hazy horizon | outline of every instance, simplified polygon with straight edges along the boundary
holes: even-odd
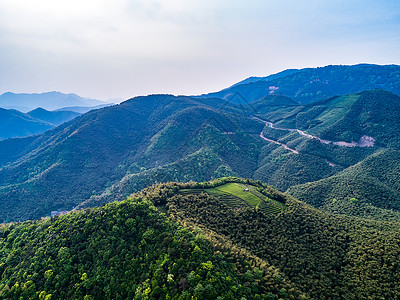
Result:
[[[84,2],[39,0],[34,2],[19,0],[10,1],[0,0],[0,94],[10,91],[16,93],[38,93],[52,91],[77,94],[84,97],[106,100],[113,98],[127,99],[135,96],[159,93],[194,95],[220,90],[251,76],[265,76],[285,70],[332,65],[351,65],[365,63],[384,65],[391,64],[400,64],[400,3],[396,1],[316,1],[238,1],[198,1],[169,0],[165,1],[89,0]]]

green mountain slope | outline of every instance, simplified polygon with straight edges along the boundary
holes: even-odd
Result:
[[[222,253],[218,247],[212,245],[199,234],[193,234],[169,220],[150,203],[144,200],[138,202],[130,200],[112,204],[99,208],[69,214],[64,216],[32,222],[28,222],[3,226],[0,231],[0,298],[5,299],[176,299],[217,299],[238,299],[242,298],[271,299],[297,297],[300,293],[294,289],[292,284],[284,280],[270,284],[280,272],[263,262],[264,269],[253,267],[241,257],[226,251]]]
[[[400,123],[398,116],[400,112],[400,97],[381,90],[374,90],[336,97],[332,97],[322,101],[303,106],[295,106],[282,109],[270,110],[265,106],[263,112],[257,115],[262,119],[270,121],[263,131],[263,137],[269,141],[275,141],[275,144],[263,149],[260,156],[264,160],[255,174],[255,178],[271,183],[284,190],[300,181],[315,181],[320,176],[327,177],[359,162],[383,148],[388,149],[399,149]],[[287,147],[286,151],[279,147],[279,143]],[[276,172],[278,179],[272,179]],[[259,176],[266,174],[263,178]],[[304,178],[299,177],[300,173]]]
[[[189,97],[177,97],[165,95],[155,95],[147,97],[139,97],[115,106],[90,112],[25,143],[7,142],[3,145],[12,147],[17,144],[22,145],[17,154],[10,151],[2,151],[2,160],[5,164],[0,171],[0,198],[2,202],[0,213],[0,220],[21,220],[49,215],[51,210],[68,210],[95,195],[102,194],[106,188],[113,186],[130,174],[138,174],[139,181],[145,181],[151,171],[163,166],[167,170],[169,165],[191,156],[199,150],[210,148],[216,157],[213,172],[204,171],[204,162],[200,161],[179,178],[171,169],[158,177],[160,181],[207,179],[214,178],[219,172],[223,175],[236,174],[248,177],[257,166],[257,153],[262,144],[257,135],[264,125],[245,116],[234,113],[237,109],[233,107],[229,108],[229,114],[220,109],[212,108],[219,103],[225,105],[221,100],[211,101],[212,106],[208,106],[206,101],[197,101]],[[232,171],[224,172],[225,168]],[[138,188],[144,187],[139,184]]]
[[[196,179],[205,181],[209,179],[213,179],[228,176],[233,176],[237,175],[215,152],[210,149],[203,148],[188,156],[176,162],[159,167],[148,169],[141,171],[129,173],[116,183],[109,187],[99,195],[93,195],[87,200],[79,204],[76,208],[82,208],[99,206],[105,203],[124,199],[133,193],[138,191],[155,183],[170,181],[184,182]]]
[[[332,141],[359,142],[362,136],[372,136],[377,144],[386,147],[395,147],[399,144],[399,128],[400,122],[398,116],[400,112],[400,97],[391,93],[381,90],[373,90],[342,96],[329,98],[309,105],[295,107],[290,111],[281,111],[280,115],[275,117],[273,121],[275,127],[282,128],[294,128],[299,129],[323,139]],[[261,112],[260,116],[268,118],[268,115]]]
[[[297,198],[323,210],[328,212],[351,215],[367,218],[385,220],[400,220],[400,187],[399,183],[400,161],[399,162],[400,152],[396,150],[384,150],[375,154],[331,177],[318,181],[292,187],[287,191]]]
[[[400,109],[400,97],[396,95],[380,90],[374,90],[338,97],[330,98],[304,107],[293,115],[285,117],[276,124],[278,126],[284,126],[293,125],[298,129],[306,130],[307,133],[321,137],[321,139],[351,142],[354,141],[358,142],[363,135],[372,136],[379,145],[387,147],[395,147],[399,144],[399,127],[400,123],[398,116]]]
[[[279,94],[284,95],[304,104],[338,95],[343,95],[373,89],[383,89],[391,92],[400,95],[400,84],[398,78],[400,74],[400,66],[394,65],[384,65],[386,66],[364,64],[350,66],[336,65],[319,68],[308,68],[286,73],[276,76],[261,78],[253,78],[218,92],[200,96],[203,97],[216,97],[221,98],[235,102],[239,99],[236,94],[238,94],[249,103],[257,100],[269,94]]]
[[[190,183],[184,184],[170,183],[157,185],[144,190],[131,197],[150,199],[171,218],[190,228],[201,228],[208,237],[226,249],[233,249],[232,244],[247,250],[246,255],[250,264],[261,268],[256,258],[260,258],[280,270],[282,276],[274,280],[287,279],[294,283],[310,299],[357,299],[380,298],[394,299],[400,296],[398,271],[400,248],[398,233],[400,224],[396,222],[391,223],[374,221],[367,221],[356,218],[326,214],[256,181],[234,178],[226,178],[206,183]],[[234,193],[245,202],[247,197],[238,194],[229,185],[236,184],[254,188],[266,197],[283,203],[285,208],[274,214],[266,214],[262,209],[248,205],[240,205],[213,191],[217,190]]]
[[[381,149],[397,149],[399,145],[399,131],[400,97],[381,90],[376,90],[329,98],[309,105],[299,105],[287,97],[274,95],[265,97],[249,105],[233,105],[228,102],[217,98],[203,99],[157,95],[135,98],[118,105],[90,112],[39,136],[27,139],[14,139],[0,142],[0,221],[21,220],[49,215],[52,210],[71,210],[74,206],[89,207],[116,200],[121,200],[133,192],[155,183],[173,181],[207,180],[232,175],[253,178],[273,185],[283,191],[291,187],[328,178],[349,167],[353,166]],[[380,179],[374,179],[377,185],[386,184]]]
[[[400,96],[381,90],[372,90],[343,96],[333,97],[314,103],[271,112],[267,109],[259,116],[273,121],[263,131],[263,137],[289,147],[292,151],[284,151],[278,144],[263,148],[260,155],[263,161],[253,177],[270,183],[283,190],[289,189],[294,196],[327,212],[345,214],[368,218],[384,220],[398,220],[399,204],[398,173],[400,124]]]

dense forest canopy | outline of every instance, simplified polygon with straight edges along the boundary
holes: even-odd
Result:
[[[261,259],[257,259],[258,267],[247,261],[243,253],[222,248],[206,238],[202,231],[198,229],[192,233],[168,218],[154,207],[148,200],[141,198],[112,203],[102,207],[72,213],[63,216],[2,226],[0,233],[0,296],[4,299],[175,299],[239,299],[243,297],[250,299],[305,299],[305,295],[280,273],[281,272]]]
[[[375,298],[394,299],[400,297],[399,282],[399,266],[400,242],[398,234],[400,223],[375,221],[345,216],[336,216],[324,213],[258,182],[234,178],[227,178],[202,184],[192,183],[184,184],[172,183],[162,184],[146,189],[131,197],[151,199],[157,206],[166,207],[167,216],[191,228],[201,227],[222,247],[229,249],[230,243],[245,249],[251,264],[258,267],[257,257],[279,269],[285,278],[291,281],[310,298],[321,299],[366,299]],[[213,196],[208,193],[197,194],[197,188],[223,185],[227,182],[237,182],[258,187],[266,194],[285,203],[287,208],[276,214],[265,214],[262,210],[252,207],[232,207],[222,196]],[[187,192],[183,194],[177,193],[180,189],[194,190],[193,195]]]

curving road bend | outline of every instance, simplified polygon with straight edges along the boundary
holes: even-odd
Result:
[[[297,129],[291,129],[275,127],[273,123],[261,119],[257,117],[253,117],[253,118],[267,125],[272,129],[281,130],[292,132],[297,132],[297,133],[310,139],[315,139],[319,141],[324,144],[331,144],[343,147],[373,147],[375,143],[375,138],[365,135],[361,137],[359,142],[352,141],[351,143],[343,141],[334,142],[334,141],[325,140],[307,133],[301,130]],[[295,154],[299,154],[299,151],[296,150],[281,142],[267,138],[264,135],[262,130],[259,136],[263,139],[269,142],[271,142],[281,146]],[[324,161],[332,167],[340,166],[336,164],[327,160]]]

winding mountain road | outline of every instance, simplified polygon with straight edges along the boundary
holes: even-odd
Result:
[[[303,131],[298,129],[283,128],[277,127],[271,122],[266,121],[261,119],[257,117],[252,117],[255,119],[264,123],[273,129],[286,131],[293,132],[297,132],[297,133],[310,139],[315,139],[319,141],[324,144],[331,144],[343,147],[373,147],[375,144],[375,139],[372,137],[365,135],[361,137],[359,142],[351,141],[353,142],[338,141],[336,142],[328,140],[322,139],[316,136],[314,136]]]
[[[273,123],[261,119],[257,117],[253,116],[253,119],[257,120],[267,125],[272,129],[281,130],[292,132],[296,132],[301,135],[307,138],[311,139],[315,139],[319,141],[324,144],[331,144],[336,145],[342,147],[373,147],[375,143],[375,138],[365,135],[361,137],[359,142],[352,141],[351,143],[343,141],[336,142],[327,140],[314,136],[303,131],[298,129],[291,129],[285,128],[275,127]],[[264,135],[262,130],[259,136],[263,139],[269,142],[271,142],[281,146],[295,154],[300,154],[296,149],[291,148],[287,145],[278,141],[267,138]],[[325,160],[330,166],[335,167],[340,165],[336,164],[327,160]]]
[[[271,142],[281,146],[290,151],[296,154],[300,154],[299,153],[298,151],[287,146],[287,145],[277,141],[270,139],[266,138],[263,134],[263,132],[261,132],[260,135],[261,138],[269,142]]]

